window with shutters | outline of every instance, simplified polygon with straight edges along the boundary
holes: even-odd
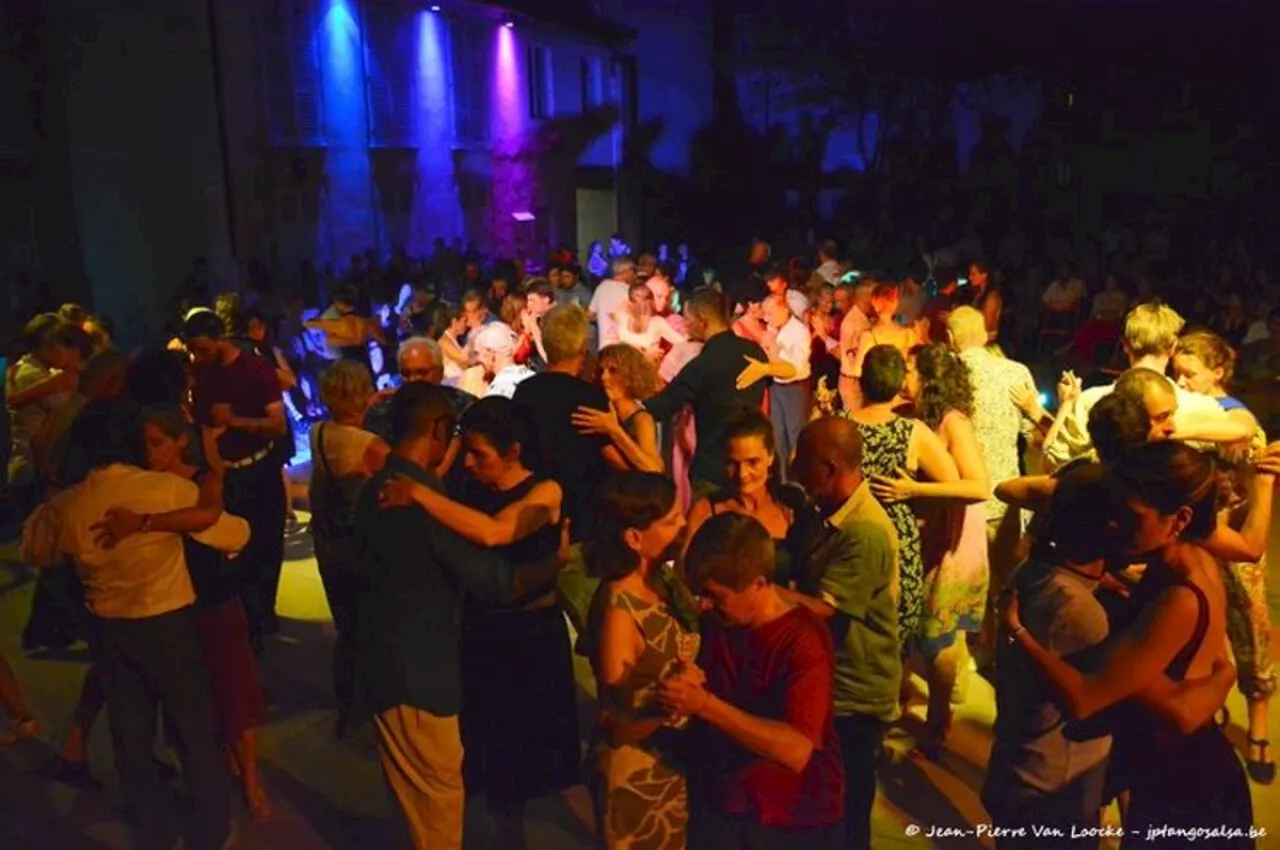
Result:
[[[461,146],[484,145],[489,139],[488,71],[491,37],[482,27],[459,21],[452,24],[451,29],[454,135],[456,143]]]
[[[271,144],[278,147],[324,146],[326,139],[323,111],[320,55],[315,33],[316,10],[314,0],[266,0],[261,8],[262,48],[267,133]]]
[[[369,3],[365,8],[366,81],[370,143],[377,147],[407,147],[412,145],[412,111],[413,85],[412,81],[414,24],[412,9]]]
[[[526,59],[526,75],[530,116],[534,119],[544,119],[549,117],[552,112],[550,82],[551,75],[549,50],[544,47],[530,45],[527,50]]]

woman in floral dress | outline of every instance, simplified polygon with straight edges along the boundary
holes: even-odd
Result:
[[[931,481],[949,484],[959,479],[956,465],[942,441],[922,422],[896,415],[907,374],[906,360],[896,346],[876,345],[866,353],[861,374],[862,406],[854,412],[845,411],[844,415],[856,424],[862,440],[861,472],[868,478],[911,476],[919,469]],[[904,653],[915,646],[924,610],[925,590],[920,531],[915,514],[906,502],[881,500],[898,534],[900,563],[899,634]]]
[[[669,676],[692,675],[699,642],[694,601],[669,564],[678,552],[684,520],[672,480],[652,472],[626,472],[609,479],[599,492],[597,522],[585,549],[588,572],[604,580],[593,604],[585,648],[599,682],[599,712],[594,750],[596,802],[601,835],[608,850],[685,850],[688,816],[688,793],[685,771],[674,755],[682,724],[657,705],[659,681]]]
[[[963,632],[977,632],[982,624],[989,582],[985,506],[991,487],[972,421],[973,391],[968,366],[947,346],[936,343],[917,348],[909,359],[904,396],[912,402],[915,414],[938,435],[957,465],[960,479],[951,483],[918,482],[906,476],[876,477],[872,482],[872,491],[884,502],[910,501],[923,520],[922,545],[925,590],[924,611],[917,645],[925,661],[929,687],[927,730],[919,750],[933,758],[940,752],[950,726],[953,695],[967,655]]]

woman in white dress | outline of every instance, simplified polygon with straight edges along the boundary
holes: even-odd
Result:
[[[656,364],[660,362],[664,354],[663,342],[669,349],[687,342],[687,337],[673,329],[666,319],[656,313],[656,303],[653,292],[645,282],[631,285],[627,305],[615,316],[613,339],[606,339],[605,344],[622,343],[637,348]]]
[[[450,305],[439,307],[431,329],[431,336],[439,342],[443,359],[443,383],[448,386],[457,386],[468,364],[468,354],[464,347],[459,344],[458,337],[466,331],[466,319],[462,312]]]

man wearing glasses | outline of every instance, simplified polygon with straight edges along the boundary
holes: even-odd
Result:
[[[495,550],[478,549],[461,539],[417,507],[380,509],[381,487],[393,476],[403,476],[440,490],[443,485],[434,473],[443,463],[453,441],[455,417],[444,387],[433,386],[429,377],[408,382],[389,400],[392,450],[383,469],[366,484],[356,511],[357,544],[367,586],[360,597],[356,644],[368,708],[373,711],[381,763],[413,847],[437,850],[461,850],[465,793],[462,772],[463,753],[458,723],[461,695],[458,649],[458,619],[461,592],[496,602],[512,593],[514,572]]]
[[[414,336],[401,343],[398,353],[398,373],[401,384],[427,383],[439,386],[448,399],[456,417],[460,417],[463,411],[476,399],[470,394],[452,387],[443,386],[443,358],[438,342],[427,337]],[[377,435],[392,446],[391,400],[394,390],[385,390],[377,395],[366,416],[364,428]]]

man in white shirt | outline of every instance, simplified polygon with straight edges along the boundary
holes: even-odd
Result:
[[[596,321],[598,347],[605,345],[607,340],[616,338],[616,315],[627,305],[631,285],[635,283],[637,279],[634,263],[630,259],[623,258],[613,261],[612,278],[601,281],[593,293],[587,312],[589,317]]]
[[[795,372],[791,378],[775,379],[770,391],[769,404],[776,442],[777,456],[781,463],[781,480],[787,480],[791,456],[801,431],[808,422],[812,338],[806,325],[793,315],[785,297],[774,294],[763,303],[764,317],[769,330],[762,344],[771,362],[783,362],[794,368]]]
[[[103,400],[86,405],[69,435],[92,472],[80,483],[61,492],[37,509],[24,526],[21,552],[25,561],[45,568],[71,556],[85,588],[85,604],[93,618],[93,662],[100,667],[120,783],[138,834],[137,847],[170,847],[174,841],[166,814],[168,795],[152,757],[156,697],[177,739],[194,818],[187,846],[215,850],[227,842],[230,821],[228,776],[214,734],[209,682],[193,615],[195,596],[180,535],[150,532],[150,517],[195,506],[200,495],[196,484],[172,475],[143,470],[142,423],[133,408],[120,400]],[[124,508],[143,517],[142,531],[108,549],[98,544],[94,527],[110,508]],[[240,551],[250,538],[245,520],[223,514],[214,525],[194,537],[223,552]]]
[[[839,280],[842,274],[840,264],[838,260],[838,245],[835,240],[828,239],[823,241],[818,251],[818,258],[819,264],[813,273],[824,282],[834,286]]]
[[[1121,341],[1131,368],[1144,368],[1165,376],[1184,323],[1183,318],[1170,307],[1158,302],[1137,304],[1126,317]],[[1215,442],[1229,442],[1249,436],[1244,427],[1231,422],[1216,399],[1174,385],[1177,407],[1173,417],[1175,438],[1195,438]],[[1057,434],[1043,449],[1046,468],[1053,470],[1092,451],[1092,442],[1088,430],[1088,414],[1097,401],[1112,392],[1115,384],[1086,389],[1064,414]]]
[[[1048,285],[1042,297],[1042,301],[1046,309],[1054,313],[1062,313],[1074,311],[1085,297],[1086,291],[1083,282],[1071,272],[1069,268],[1063,267],[1059,272],[1057,278]]]

